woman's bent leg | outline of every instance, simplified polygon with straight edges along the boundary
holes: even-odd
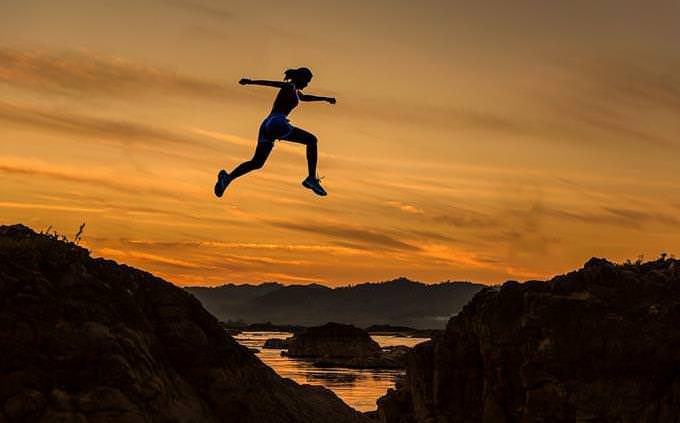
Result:
[[[294,128],[290,134],[282,139],[289,141],[305,144],[306,148],[308,169],[308,176],[302,183],[303,186],[314,191],[318,195],[323,196],[327,195],[316,176],[317,154],[317,139],[313,134],[298,128]]]
[[[316,178],[317,156],[318,155],[317,148],[317,140],[316,136],[304,130],[294,127],[292,132],[284,138],[280,138],[284,140],[304,144],[306,145],[306,153],[308,168],[308,177],[314,179]]]
[[[248,161],[242,163],[236,167],[233,171],[229,173],[229,176],[232,180],[252,171],[258,169],[262,168],[268,157],[273,147],[273,142],[258,142],[254,156]]]

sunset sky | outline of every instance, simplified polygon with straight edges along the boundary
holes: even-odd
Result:
[[[550,277],[579,267],[592,255],[618,261],[680,250],[680,1],[575,0],[460,1],[346,0],[342,1],[92,0],[0,0],[0,224],[24,223],[39,231],[49,226],[70,237],[86,221],[83,244],[97,255],[145,269],[183,286],[272,281],[337,285],[406,276],[420,281],[465,280],[487,283]],[[337,104],[303,103],[290,115],[292,123],[319,137],[319,173],[330,196],[319,198],[299,185],[306,174],[304,147],[279,141],[264,168],[233,183],[221,200],[212,195],[217,170],[232,167],[253,155],[259,123],[269,112],[275,89],[236,84],[240,78],[281,79],[286,68],[308,66],[315,76],[305,93],[337,97]]]

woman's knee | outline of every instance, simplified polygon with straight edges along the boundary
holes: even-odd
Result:
[[[318,141],[317,137],[315,135],[311,134],[309,134],[309,135],[307,138],[306,143],[310,145],[316,145]]]
[[[260,159],[252,159],[250,162],[252,169],[256,170],[257,169],[261,169],[264,165],[265,161]]]

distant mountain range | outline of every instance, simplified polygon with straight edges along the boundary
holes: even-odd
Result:
[[[223,321],[234,321],[241,320],[248,323],[271,322],[277,324],[309,326],[321,325],[330,321],[351,324],[363,328],[378,324],[412,327],[418,329],[442,329],[452,315],[457,313],[484,285],[467,282],[445,282],[431,285],[400,278],[390,281],[332,288],[316,284],[287,286],[277,283],[266,283],[259,285],[240,285],[230,284],[217,287],[187,287],[186,290],[196,296],[211,313]]]

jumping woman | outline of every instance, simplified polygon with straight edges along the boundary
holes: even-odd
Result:
[[[252,80],[244,78],[238,82],[242,85],[259,85],[279,88],[270,114],[264,120],[259,129],[258,142],[253,158],[239,165],[228,174],[224,169],[219,171],[214,190],[216,196],[221,197],[229,184],[235,179],[251,171],[262,168],[274,145],[274,141],[278,139],[299,143],[306,145],[306,155],[308,167],[308,177],[302,181],[302,185],[318,195],[323,196],[327,195],[316,176],[317,152],[317,138],[312,134],[299,128],[292,126],[287,118],[288,114],[298,105],[299,101],[325,101],[331,104],[336,104],[335,98],[323,97],[304,94],[300,92],[308,85],[312,78],[312,73],[308,68],[303,67],[296,69],[289,69],[285,71],[284,81]]]

